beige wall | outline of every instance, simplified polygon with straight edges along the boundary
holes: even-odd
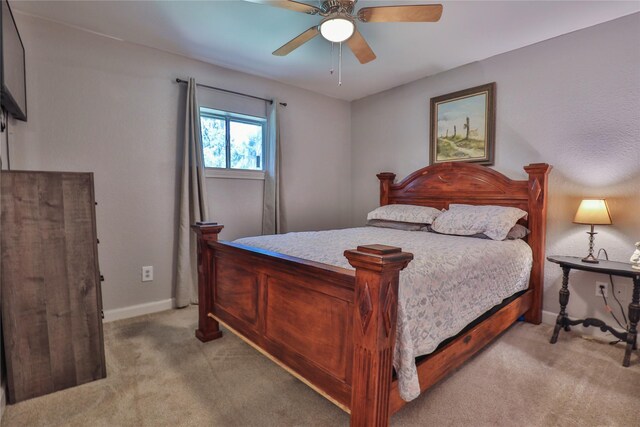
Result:
[[[352,168],[354,225],[363,223],[366,212],[378,204],[378,185],[374,174],[380,171],[395,171],[400,179],[428,163],[429,101],[431,97],[494,81],[497,85],[497,124],[495,169],[513,178],[526,178],[521,166],[534,162],[548,162],[554,166],[550,179],[547,254],[584,255],[587,249],[587,226],[571,224],[581,197],[608,197],[614,225],[597,227],[596,246],[606,248],[611,259],[627,262],[633,250],[633,242],[640,240],[640,46],[640,13],[624,18],[579,31],[426,78],[356,101],[352,105]],[[611,319],[602,309],[602,301],[595,296],[595,280],[607,281],[607,276],[576,272],[569,311],[574,316],[597,315]],[[546,263],[544,310],[557,313],[561,271],[555,264]],[[616,279],[625,293],[625,307],[630,299],[630,280]]]
[[[194,76],[198,81],[264,97],[277,97],[289,104],[281,113],[284,223],[287,230],[305,230],[348,226],[350,222],[350,107],[349,103],[269,80],[237,72],[156,50],[95,35],[18,13],[16,18],[26,49],[29,123],[11,122],[11,160],[13,169],[91,171],[95,173],[100,266],[106,280],[103,285],[104,308],[108,310],[169,299],[172,295],[174,240],[176,218],[177,161],[183,123],[185,86],[171,82],[177,77]],[[228,239],[260,233],[262,201],[262,181],[208,179],[212,219],[228,225],[221,238]],[[142,265],[154,265],[155,280],[150,283],[140,283]]]

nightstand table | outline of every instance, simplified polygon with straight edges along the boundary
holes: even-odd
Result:
[[[555,345],[560,329],[570,330],[570,326],[581,324],[586,327],[591,326],[599,327],[604,332],[608,331],[619,339],[627,343],[623,363],[623,367],[629,367],[631,352],[637,349],[637,326],[640,319],[640,270],[632,269],[631,264],[602,260],[598,264],[582,262],[580,257],[562,256],[550,256],[546,260],[560,265],[563,271],[563,278],[562,287],[559,293],[560,310],[550,343]],[[570,294],[568,287],[569,279],[569,274],[572,269],[632,278],[634,285],[632,299],[628,309],[628,315],[630,323],[629,331],[624,333],[618,332],[601,320],[594,318],[579,319],[573,321],[569,319],[566,310]]]

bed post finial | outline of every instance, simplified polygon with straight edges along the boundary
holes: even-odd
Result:
[[[380,181],[380,206],[384,206],[389,204],[390,187],[394,180],[395,180],[396,174],[389,172],[383,172],[376,175]]]
[[[352,266],[356,268],[354,307],[353,314],[353,360],[351,406],[351,426],[366,427],[383,427],[389,425],[389,398],[391,389],[393,349],[395,341],[397,318],[399,273],[414,258],[411,253],[402,252],[400,248],[381,245],[360,246],[355,250],[347,250],[344,254]]]
[[[532,305],[529,311],[525,312],[525,321],[536,324],[541,323],[542,317],[542,308],[545,254],[546,227],[548,175],[552,167],[545,163],[536,163],[523,167],[529,176],[528,183],[528,190],[529,196],[528,205],[529,219],[528,224],[530,231],[528,241],[532,250],[533,258],[533,263],[530,278],[530,288],[533,292],[532,299]]]
[[[197,234],[197,255],[198,277],[198,309],[199,313],[198,328],[195,333],[196,337],[203,342],[210,341],[221,337],[222,333],[219,328],[218,322],[207,315],[213,310],[213,286],[207,286],[213,279],[212,275],[213,259],[213,250],[208,246],[208,242],[217,241],[218,235],[225,226],[214,223],[204,223],[200,222],[191,226],[192,230]]]

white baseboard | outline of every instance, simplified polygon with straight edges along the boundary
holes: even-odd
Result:
[[[572,330],[579,334],[596,338],[601,340],[608,341],[613,341],[617,339],[611,334],[606,332],[602,332],[599,328],[595,327],[585,327],[581,325],[574,325],[576,326],[571,326]],[[555,325],[558,314],[553,312],[542,310],[542,323],[550,325]],[[618,328],[614,328],[620,332],[625,332]],[[570,317],[571,320],[575,320],[575,318]],[[611,325],[611,322],[605,322],[610,325]]]
[[[549,311],[543,310],[542,313],[542,323],[550,325],[555,325],[558,313],[554,313]]]
[[[104,310],[104,317],[103,322],[109,322],[153,313],[171,309],[175,307],[174,300],[173,298],[164,300],[147,303],[109,310]]]

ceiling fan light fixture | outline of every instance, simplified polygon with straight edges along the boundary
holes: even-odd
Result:
[[[355,25],[352,19],[346,16],[342,16],[330,17],[321,22],[319,27],[321,35],[327,40],[334,43],[341,43],[351,38],[355,31]]]

